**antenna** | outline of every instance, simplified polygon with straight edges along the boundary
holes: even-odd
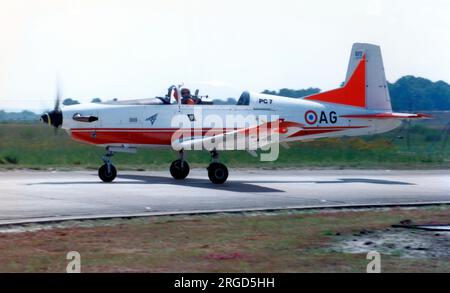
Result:
[[[182,101],[181,92],[180,94],[181,90],[180,90],[183,85],[183,83],[182,83],[180,84],[175,88],[178,99],[177,101],[179,110],[180,113],[181,111],[181,99]]]

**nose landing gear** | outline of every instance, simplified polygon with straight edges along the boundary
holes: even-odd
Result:
[[[104,164],[99,168],[98,173],[99,177],[102,181],[107,183],[111,182],[116,178],[117,174],[117,170],[111,161],[111,157],[113,156],[113,152],[108,149],[107,148],[107,152],[103,158]]]
[[[182,149],[179,153],[179,155],[180,159],[173,161],[170,167],[170,172],[173,178],[179,180],[185,179],[188,175],[190,170],[189,164],[185,161],[184,156],[184,152]]]

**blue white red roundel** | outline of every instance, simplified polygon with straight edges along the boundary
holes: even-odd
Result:
[[[304,117],[306,122],[309,124],[313,124],[317,122],[318,117],[316,113],[317,112],[315,112],[311,110],[310,110],[306,112]]]

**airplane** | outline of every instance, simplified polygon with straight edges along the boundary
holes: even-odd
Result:
[[[376,45],[361,43],[354,43],[352,48],[345,81],[342,87],[300,98],[291,98],[244,91],[234,105],[217,105],[200,96],[198,89],[192,96],[189,90],[179,85],[170,87],[167,94],[163,97],[135,100],[113,101],[73,105],[60,108],[59,95],[56,100],[55,108],[40,117],[43,122],[57,128],[63,128],[76,141],[106,148],[106,153],[103,159],[104,164],[98,169],[98,175],[103,182],[111,182],[117,177],[117,169],[112,163],[111,157],[117,152],[133,153],[142,148],[171,148],[177,151],[179,158],[171,163],[170,172],[173,178],[179,180],[185,179],[189,173],[189,165],[185,158],[185,150],[208,150],[211,154],[211,162],[207,168],[210,181],[215,184],[222,184],[226,182],[229,173],[227,167],[219,161],[219,151],[230,149],[224,147],[224,142],[239,135],[243,139],[259,142],[263,134],[269,138],[277,136],[277,143],[284,145],[296,141],[308,141],[320,138],[369,135],[391,131],[401,125],[404,119],[430,118],[427,114],[395,113],[392,109],[380,47]],[[245,125],[219,125],[206,121],[209,116],[219,117],[223,120],[229,116],[252,117]],[[174,120],[178,116],[184,123],[174,125]],[[270,143],[255,145],[260,149]],[[250,144],[243,146],[251,153]]]

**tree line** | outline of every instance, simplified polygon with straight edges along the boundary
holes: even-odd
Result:
[[[393,83],[388,83],[392,106],[394,111],[435,111],[450,110],[450,85],[443,81],[433,82],[425,78],[412,76],[405,76]],[[262,91],[264,94],[268,94],[295,98],[299,98],[314,94],[321,92],[320,88],[311,88],[298,90],[284,88],[277,91],[269,90]]]
[[[393,83],[388,83],[389,90],[391,98],[392,106],[394,111],[405,111],[409,112],[426,111],[441,111],[450,110],[450,85],[443,81],[434,82],[428,79],[409,75],[401,78]],[[285,88],[278,90],[265,90],[261,93],[294,98],[300,98],[322,92],[319,88],[310,87],[305,89],[291,89]],[[0,110],[0,121],[6,121],[13,120],[20,121],[35,120],[39,118],[39,115],[29,111],[23,111],[19,113],[11,113]],[[214,100],[214,104],[236,104],[236,98],[229,98],[226,100]],[[67,98],[61,103],[64,105],[69,105],[80,104],[77,100],[71,98]],[[100,98],[95,98],[90,102],[97,103],[101,102]]]
[[[388,83],[392,106],[394,111],[435,111],[450,110],[450,85],[443,81],[432,82],[431,80],[425,78],[412,76],[408,75],[401,78],[394,83]],[[310,87],[305,89],[292,89],[284,88],[277,91],[271,90],[265,90],[261,93],[294,98],[300,98],[322,92],[319,88]],[[214,100],[214,104],[236,104],[236,98],[229,98],[226,100]],[[69,105],[78,104],[78,101],[71,99],[66,99],[62,104]],[[91,102],[101,102],[100,98],[95,98]]]

